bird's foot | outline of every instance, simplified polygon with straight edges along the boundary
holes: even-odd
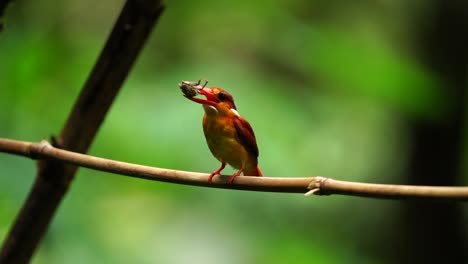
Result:
[[[212,180],[215,175],[221,175],[216,171],[212,173],[211,173],[208,178],[208,184],[212,184]]]
[[[231,176],[229,178],[227,182],[227,184],[232,184],[235,178],[240,175],[243,171],[244,169],[244,165],[242,165],[241,169],[235,173]]]
[[[236,174],[233,174],[235,175],[230,176],[227,182],[227,184],[232,184],[235,178],[236,177],[240,175]]]
[[[224,161],[221,165],[222,166],[215,171],[210,174],[208,178],[208,184],[212,184],[212,180],[215,175],[220,175],[221,171],[225,168],[226,164]]]

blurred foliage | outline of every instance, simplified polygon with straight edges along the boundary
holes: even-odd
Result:
[[[401,121],[400,115],[417,115],[426,118],[442,118],[444,111],[438,80],[416,60],[411,35],[412,23],[428,9],[421,1],[304,1],[175,1],[166,2],[167,7],[94,142],[90,154],[125,161],[173,169],[210,172],[219,165],[207,149],[201,127],[202,109],[182,97],[176,84],[182,80],[208,79],[211,85],[223,87],[233,94],[240,112],[254,127],[260,151],[260,164],[265,175],[286,177],[319,175],[346,180],[397,183],[405,181],[399,176],[405,165],[407,149],[406,126]],[[399,203],[341,197],[305,198],[300,195],[259,193],[208,189],[145,181],[81,169],[32,263],[383,263],[382,258],[390,247],[383,242],[392,235],[392,213]],[[36,141],[59,132],[117,16],[124,1],[16,1],[6,12],[6,30],[0,34],[0,137]],[[34,179],[35,167],[33,161],[8,155],[0,155],[0,240],[4,238]]]

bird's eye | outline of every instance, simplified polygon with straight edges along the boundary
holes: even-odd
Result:
[[[219,93],[218,95],[218,99],[222,101],[226,99],[226,95],[223,93]]]

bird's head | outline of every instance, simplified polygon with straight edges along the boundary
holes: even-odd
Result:
[[[217,110],[215,111],[219,112],[225,110],[232,110],[236,111],[236,107],[234,101],[233,96],[223,89],[218,87],[214,87],[206,88],[207,81],[203,86],[200,85],[200,81],[194,82],[182,81],[184,82],[179,83],[179,86],[183,92],[185,97],[204,106],[205,111],[210,111],[209,109]],[[194,97],[200,94],[206,97],[205,99]]]

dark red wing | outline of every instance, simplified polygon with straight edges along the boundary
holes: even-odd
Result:
[[[234,122],[234,126],[237,132],[240,142],[246,149],[255,159],[256,160],[259,154],[259,151],[256,142],[256,140],[254,132],[250,124],[243,118],[241,117],[237,117]]]

